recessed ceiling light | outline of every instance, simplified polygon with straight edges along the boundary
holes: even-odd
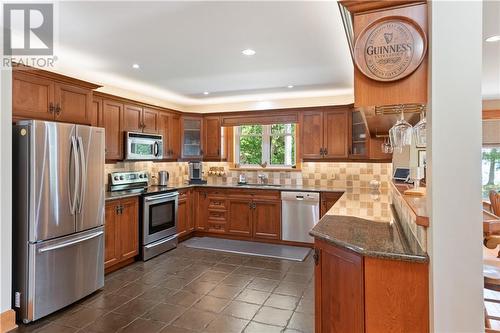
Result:
[[[252,56],[256,54],[256,51],[252,49],[246,49],[242,51],[242,55],[243,54],[247,56]]]
[[[138,63],[137,65],[136,63],[132,65],[132,68],[137,69],[141,68],[140,67]]]
[[[208,95],[211,94],[207,91],[203,92],[204,95]]]
[[[486,42],[496,42],[500,41],[500,35],[495,35],[491,36],[487,38],[486,37]]]
[[[290,89],[294,88],[294,85],[289,85],[286,87]]]

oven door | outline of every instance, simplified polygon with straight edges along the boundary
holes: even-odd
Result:
[[[171,192],[157,195],[143,197],[143,244],[145,245],[172,235],[177,234],[177,220],[178,198],[178,192]]]

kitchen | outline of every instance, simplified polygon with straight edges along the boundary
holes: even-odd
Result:
[[[251,74],[222,87],[215,77],[202,78],[205,87],[190,81],[191,65],[184,62],[185,78],[161,81],[156,74],[162,68],[148,68],[148,60],[125,56],[111,66],[125,67],[117,77],[102,75],[78,67],[78,57],[63,59],[72,44],[66,37],[78,34],[78,22],[86,22],[92,14],[97,25],[112,24],[105,31],[116,31],[122,24],[103,20],[117,8],[110,4],[60,3],[60,38],[69,44],[62,48],[58,70],[14,66],[11,76],[12,172],[13,176],[12,215],[12,307],[1,319],[19,331],[64,332],[192,332],[312,332],[381,331],[427,332],[437,323],[433,284],[434,227],[429,195],[424,185],[429,186],[426,152],[434,159],[425,125],[429,118],[429,3],[407,0],[396,3],[347,1],[338,3],[221,3],[153,3],[158,12],[203,17],[208,9],[213,20],[228,12],[233,19],[266,12],[268,23],[285,7],[297,19],[306,8],[329,22],[311,32],[334,36],[335,46],[326,53],[339,58],[335,68],[339,80],[322,85],[323,75],[316,73],[316,85],[297,81],[267,89],[256,84],[250,90]],[[356,54],[371,42],[366,37],[382,28],[391,30],[392,17],[412,35],[412,62],[392,78],[377,78]],[[224,58],[230,71],[239,66],[264,67],[270,60],[264,48],[248,48],[238,46],[237,60]],[[152,12],[131,1],[122,8],[123,16],[142,12],[145,18]],[[180,42],[171,61],[179,63],[193,41]],[[286,21],[279,32],[285,35],[295,26]],[[95,57],[111,50],[95,47]],[[179,93],[159,93],[160,86]],[[211,27],[222,35],[225,25]],[[382,32],[379,42],[392,40]],[[86,37],[84,43],[102,41]],[[296,38],[305,43],[307,33]],[[216,52],[226,50],[222,41]],[[311,40],[308,47],[320,47]]]

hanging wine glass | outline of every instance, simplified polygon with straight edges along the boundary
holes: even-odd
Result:
[[[417,147],[426,147],[426,120],[425,111],[423,110],[422,109],[420,117],[420,121],[413,127],[413,132],[415,143]]]
[[[390,141],[388,137],[387,136],[384,140],[384,142],[382,144],[382,152],[386,154],[394,153],[393,152],[393,148]]]
[[[400,113],[401,117],[389,131],[390,143],[394,150],[398,152],[402,152],[403,147],[411,145],[412,131],[412,126],[404,118],[404,112],[402,107]]]

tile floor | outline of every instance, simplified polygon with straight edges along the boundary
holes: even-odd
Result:
[[[284,332],[289,333],[312,333],[314,329],[314,308],[313,261],[311,254],[303,263],[187,248],[181,244],[178,248],[146,262],[139,262],[106,276],[105,288],[67,308],[29,325],[21,325],[15,332],[66,333],[103,332],[177,333],[204,332],[229,333],[235,332],[262,333]]]

